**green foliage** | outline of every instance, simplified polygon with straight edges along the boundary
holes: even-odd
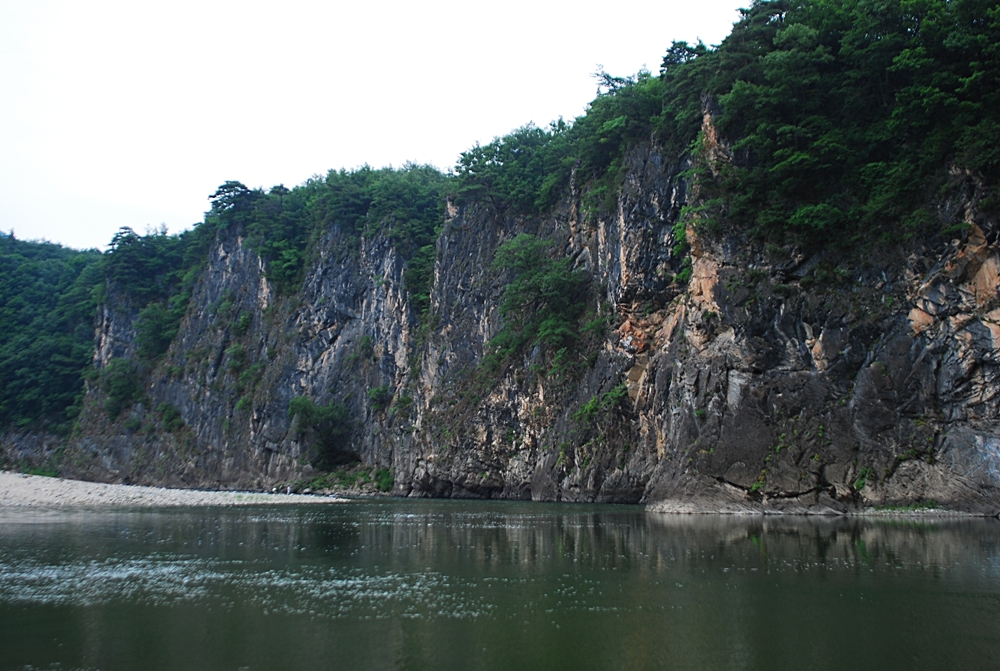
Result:
[[[436,247],[432,244],[426,244],[418,249],[408,263],[403,278],[406,286],[410,294],[415,311],[425,320],[430,308],[430,294],[433,278]]]
[[[704,225],[731,222],[764,238],[808,244],[849,244],[865,236],[932,233],[936,218],[926,204],[947,181],[951,165],[976,170],[995,188],[1000,170],[1000,8],[988,0],[891,0],[873,6],[869,0],[789,2],[785,0],[756,0],[717,49],[675,41],[666,52],[658,79],[645,72],[625,79],[598,72],[599,92],[584,114],[569,125],[561,120],[544,130],[530,125],[463,153],[456,168],[460,197],[486,199],[500,212],[539,213],[552,204],[575,168],[587,208],[611,209],[621,184],[624,153],[629,147],[652,138],[676,154],[709,148],[700,134],[705,106],[713,111],[718,130],[732,142],[733,162],[713,165],[696,159],[692,172],[702,186],[699,219]],[[676,254],[685,253],[683,237],[675,230]],[[691,273],[682,270],[677,281],[686,282]]]
[[[83,393],[83,375],[93,355],[93,321],[97,302],[109,299],[137,310],[136,331],[140,358],[153,360],[166,352],[187,309],[191,293],[218,231],[241,226],[265,261],[268,276],[280,290],[293,290],[301,279],[309,240],[335,224],[349,241],[363,234],[385,233],[405,256],[412,257],[404,278],[419,313],[428,305],[433,266],[433,242],[444,215],[444,200],[449,178],[432,167],[409,165],[401,169],[335,171],[290,190],[279,185],[266,194],[232,181],[224,183],[211,197],[212,207],[204,222],[178,235],[167,235],[164,228],[141,235],[126,226],[117,231],[104,255],[95,251],[81,252],[46,243],[28,243],[0,235],[0,390],[0,425],[26,427],[46,422],[65,424],[78,413]],[[253,315],[239,314],[232,325],[232,333],[239,338],[249,330]],[[231,350],[230,370],[237,372],[246,368],[245,356]],[[232,296],[216,308],[217,317],[231,318]]]
[[[227,320],[232,316],[232,312],[235,305],[232,291],[226,290],[222,295],[219,300],[210,305],[210,311],[216,318],[217,322]]]
[[[374,349],[374,338],[370,335],[366,334],[360,338],[357,347],[357,352],[361,358],[368,359],[372,358]]]
[[[680,270],[675,277],[675,282],[682,285],[687,284],[692,276],[692,267],[690,257],[685,257],[684,261]]]
[[[227,365],[227,369],[233,373],[240,373],[246,367],[247,361],[247,354],[246,349],[240,342],[228,347],[225,353],[229,358]]]
[[[234,322],[232,326],[232,332],[234,336],[239,337],[243,336],[248,332],[252,322],[253,317],[252,313],[242,312]]]
[[[379,491],[383,492],[387,492],[391,491],[394,485],[394,478],[391,471],[386,468],[379,468],[374,471],[373,476]]]
[[[392,393],[387,385],[383,385],[368,390],[367,394],[374,412],[379,412],[385,409],[390,404],[392,397]]]
[[[297,418],[299,436],[311,435],[317,446],[317,452],[312,461],[313,466],[322,470],[327,470],[350,459],[346,449],[349,436],[353,427],[348,408],[332,400],[324,406],[318,405],[307,397],[302,396],[293,398],[290,402],[288,413],[289,417]]]
[[[74,418],[79,411],[83,393],[83,374],[90,366],[93,354],[93,329],[97,290],[103,283],[100,253],[93,250],[81,252],[45,242],[24,242],[0,233],[0,428],[14,427],[27,428],[48,424],[52,428],[63,426]]]
[[[335,470],[318,475],[311,480],[298,481],[295,486],[295,491],[301,491],[307,487],[317,491],[327,489],[345,489],[353,487],[360,481],[364,483],[371,481],[370,472],[341,466]]]
[[[612,209],[623,177],[622,160],[627,149],[641,142],[649,142],[663,105],[663,83],[644,70],[632,77],[616,77],[602,71],[595,73],[599,83],[599,96],[588,106],[586,114],[575,121],[568,134],[574,146],[578,175],[591,183],[590,206],[606,210]]]
[[[152,302],[139,312],[136,324],[137,341],[140,356],[151,359],[165,353],[177,332],[179,320],[182,314],[172,313],[162,302]]]
[[[589,423],[601,415],[609,413],[616,408],[620,406],[621,402],[628,396],[627,384],[623,383],[608,391],[595,396],[573,413],[572,418],[583,423]]]
[[[121,411],[131,406],[142,397],[142,392],[136,363],[128,359],[116,358],[110,360],[100,373],[99,382],[107,397],[103,406],[112,422],[120,415]]]
[[[662,82],[644,70],[634,77],[614,77],[602,71],[595,74],[599,84],[599,94],[583,115],[570,124],[561,119],[544,130],[529,124],[483,146],[477,146],[461,154],[456,170],[459,181],[459,195],[466,198],[486,198],[498,211],[528,214],[539,213],[551,206],[564,191],[574,167],[582,185],[588,186],[587,201],[594,208],[609,209],[613,205],[622,176],[622,160],[626,149],[650,138],[662,104]]]
[[[213,223],[203,223],[178,235],[167,235],[165,229],[152,230],[141,236],[125,226],[116,233],[102,259],[101,266],[108,285],[114,292],[115,300],[140,309],[135,323],[140,357],[152,360],[166,352],[177,333],[180,321],[186,312],[193,288],[207,255],[209,245],[215,237],[216,227]]]
[[[350,473],[345,469],[341,468],[336,470],[333,474],[336,485],[346,488],[355,486],[358,480],[361,478],[362,474],[357,472]]]
[[[409,411],[413,404],[414,400],[412,396],[406,395],[402,395],[398,400],[395,406],[395,410],[399,413],[405,413]]]
[[[367,469],[356,464],[352,466],[342,466],[332,471],[320,475],[310,480],[303,480],[296,483],[296,490],[300,491],[308,487],[314,490],[333,489],[347,489],[374,482],[377,489],[382,492],[390,492],[394,485],[394,478],[390,469],[386,468],[380,468],[373,470]]]
[[[361,361],[371,360],[374,355],[374,339],[371,335],[365,334],[358,341],[354,349],[346,358],[346,362],[352,364]]]
[[[253,364],[240,371],[238,378],[236,388],[236,393],[241,394],[247,391],[251,391],[257,387],[261,380],[261,376],[267,364],[262,361],[258,361]],[[249,408],[250,401],[247,398],[244,408]]]
[[[50,466],[44,466],[40,467],[36,467],[24,469],[22,472],[28,475],[32,475],[46,477],[51,477],[55,478],[60,476],[58,470]]]
[[[184,266],[186,246],[189,240],[198,236],[194,231],[184,235],[169,236],[163,228],[139,235],[129,227],[122,227],[113,237],[105,254],[104,269],[109,283],[131,304],[141,307],[153,301],[165,301],[176,292],[181,279],[178,271]]]
[[[706,197],[725,204],[729,219],[763,237],[782,239],[789,237],[808,244],[849,243],[871,232],[912,234],[927,231],[935,219],[924,206],[946,179],[951,162],[977,170],[993,182],[1000,174],[997,148],[1000,137],[1000,61],[1000,13],[994,3],[971,0],[891,1],[874,5],[867,1],[789,3],[782,0],[757,0],[743,15],[728,38],[715,51],[674,43],[660,71],[665,93],[661,133],[690,143],[695,137],[706,91],[721,105],[718,128],[733,141],[734,163],[718,166],[719,174],[700,173]]]
[[[164,402],[158,405],[157,409],[161,416],[163,430],[170,433],[174,433],[183,427],[184,423],[180,411],[172,404]]]
[[[298,289],[314,242],[334,227],[347,254],[361,237],[384,233],[407,260],[403,278],[415,311],[428,321],[436,239],[449,191],[461,200],[481,199],[504,214],[539,214],[557,203],[574,174],[586,209],[610,210],[621,188],[626,151],[652,138],[674,160],[694,151],[690,176],[698,179],[700,205],[687,211],[674,230],[673,257],[687,257],[684,226],[689,216],[712,231],[725,223],[780,244],[790,240],[812,246],[855,244],[859,241],[937,232],[937,215],[929,205],[954,176],[975,170],[989,191],[983,207],[996,206],[1000,172],[1000,12],[995,0],[807,0],[756,0],[718,48],[674,42],[666,52],[658,78],[645,71],[628,78],[597,72],[598,94],[581,117],[540,128],[528,125],[460,155],[454,180],[430,166],[332,171],[289,190],[280,184],[265,192],[230,180],[214,191],[205,220],[189,231],[169,237],[163,228],[140,235],[126,227],[119,230],[104,255],[0,237],[0,426],[66,425],[79,410],[84,372],[92,354],[92,328],[95,305],[105,298],[136,310],[140,358],[153,359],[167,351],[218,231],[239,230],[264,260],[267,276],[282,293]],[[560,367],[572,363],[585,282],[541,243],[515,239],[498,256],[497,264],[512,273],[502,309],[505,326],[494,341],[487,365],[494,366],[530,344],[541,345]],[[719,135],[732,143],[732,160],[710,162],[714,133],[701,133],[704,110],[711,110]],[[238,314],[231,330],[238,338],[248,330],[252,317]],[[692,276],[689,260],[674,277],[682,285]]]
[[[854,483],[854,488],[856,491],[860,491],[866,486],[868,479],[874,477],[874,471],[870,467],[864,466],[859,469],[858,476]]]
[[[459,195],[466,198],[483,198],[489,201],[497,211],[504,212],[509,209],[518,213],[533,213],[545,208],[554,200],[556,186],[563,186],[568,179],[574,159],[570,154],[565,135],[569,126],[561,120],[542,130],[530,124],[484,146],[478,145],[460,155],[457,167],[459,179]]]
[[[449,178],[432,167],[409,164],[400,169],[364,167],[354,171],[330,171],[325,178],[316,177],[293,189],[279,185],[266,192],[259,189],[252,190],[237,182],[225,182],[212,197],[213,205],[205,220],[220,228],[241,227],[246,231],[249,243],[265,261],[267,278],[282,292],[293,292],[300,285],[310,242],[332,226],[337,226],[345,240],[356,240],[363,235],[385,234],[406,258],[414,257],[424,247],[432,245],[444,217],[444,202]],[[420,268],[416,268],[407,281],[410,291],[418,300],[428,293],[426,276]]]
[[[504,291],[499,311],[504,320],[504,327],[490,343],[491,351],[487,358],[487,365],[498,365],[508,357],[528,346],[540,345],[558,358],[560,351],[564,356],[578,345],[580,337],[580,320],[586,309],[587,278],[583,272],[573,270],[569,258],[553,258],[549,256],[553,243],[527,234],[522,234],[498,247],[493,264],[493,270],[509,272],[512,276]]]

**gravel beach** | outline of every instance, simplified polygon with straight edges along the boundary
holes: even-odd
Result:
[[[110,506],[155,507],[180,506],[226,506],[288,504],[311,504],[340,503],[346,500],[330,497],[290,494],[271,494],[254,492],[204,491],[112,484],[106,484],[29,475],[0,471],[0,507]]]

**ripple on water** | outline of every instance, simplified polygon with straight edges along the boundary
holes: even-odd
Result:
[[[444,617],[470,619],[488,614],[496,607],[473,594],[474,584],[434,572],[373,574],[360,569],[339,570],[327,567],[305,566],[276,569],[263,562],[211,560],[198,557],[152,556],[135,558],[112,558],[50,565],[31,558],[0,557],[0,602],[62,605],[86,607],[119,603],[165,606],[191,602],[226,607],[254,605],[269,613],[306,614],[322,617],[366,617],[371,619]]]

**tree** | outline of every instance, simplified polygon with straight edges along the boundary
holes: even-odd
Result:
[[[527,346],[539,344],[554,353],[574,348],[580,336],[579,321],[586,308],[585,296],[588,280],[583,271],[574,271],[568,258],[550,258],[550,253],[553,243],[528,234],[522,234],[498,247],[493,264],[494,271],[510,272],[511,279],[505,287],[499,311],[504,320],[504,327],[491,343],[493,358],[501,360]]]

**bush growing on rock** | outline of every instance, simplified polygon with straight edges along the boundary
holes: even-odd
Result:
[[[104,405],[110,419],[115,420],[125,408],[130,407],[141,395],[141,389],[138,372],[135,365],[131,360],[120,358],[110,359],[107,366],[100,372],[100,385],[107,395]]]
[[[297,422],[297,431],[300,438],[311,437],[315,446],[315,452],[311,462],[313,466],[322,470],[329,470],[335,466],[352,460],[352,456],[344,449],[353,426],[348,408],[342,404],[332,400],[325,405],[318,405],[310,398],[303,396],[292,398],[289,404],[288,415]]]
[[[586,295],[588,280],[583,271],[573,270],[571,258],[551,258],[550,253],[554,243],[528,234],[521,234],[497,248],[493,265],[495,271],[510,273],[511,279],[504,290],[499,310],[504,320],[504,327],[490,343],[491,351],[485,363],[489,367],[496,368],[509,357],[522,351],[526,347],[539,345],[554,356],[565,355],[576,347],[581,337],[580,320],[586,309]]]

